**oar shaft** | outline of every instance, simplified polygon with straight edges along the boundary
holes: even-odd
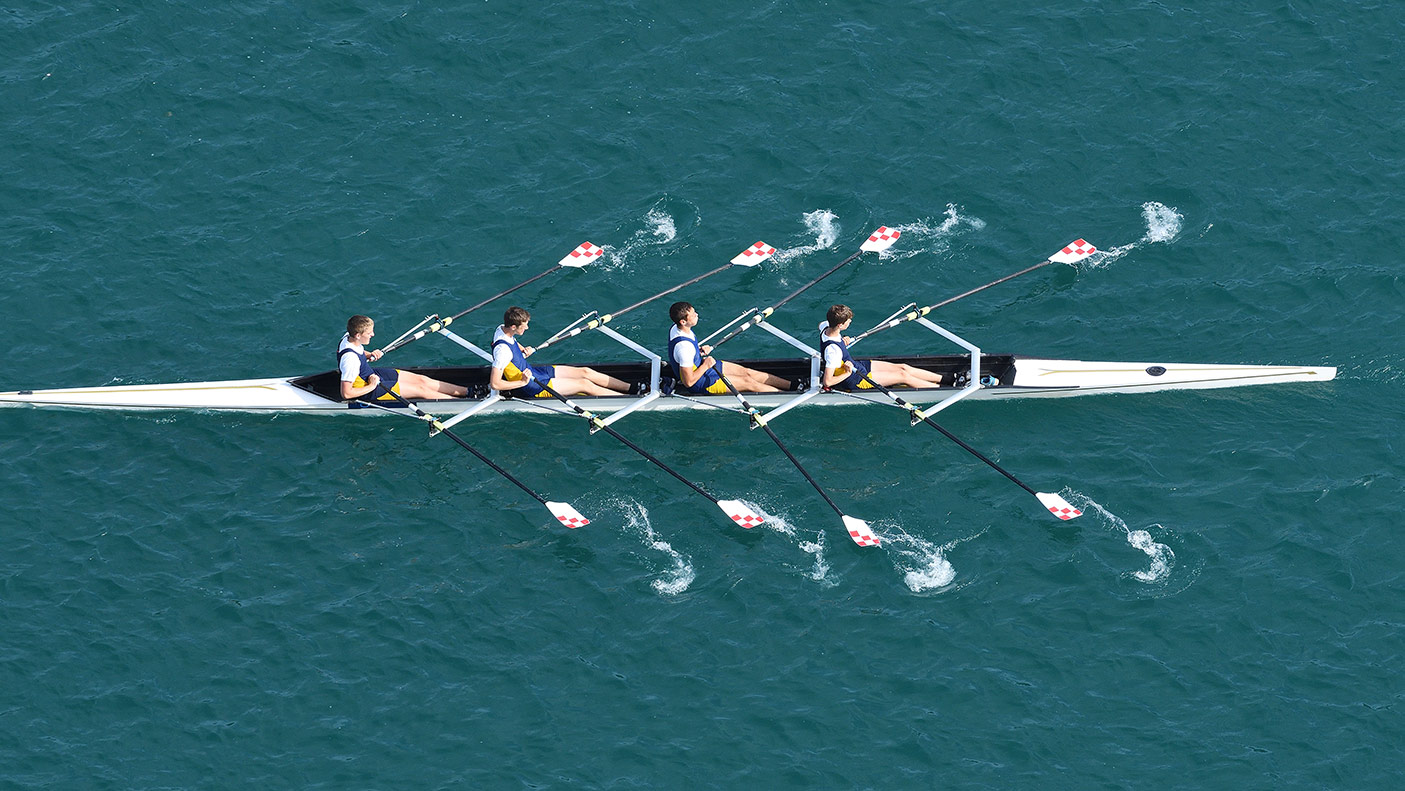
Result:
[[[383,390],[391,396],[402,405],[410,409],[418,416],[431,422],[438,430],[510,482],[514,484],[527,494],[544,505],[548,503],[546,499],[486,456],[450,430],[438,425],[436,420],[412,403],[387,388],[381,387],[377,390]]]
[[[739,335],[754,326],[758,325],[782,306],[854,260],[861,256],[865,251],[861,249],[850,256],[840,263],[773,305],[757,312],[752,318],[739,326],[714,344],[714,349]]]
[[[544,383],[543,389],[552,396],[565,404],[579,415],[590,421],[596,428],[605,432],[658,467],[712,502],[718,504],[717,498],[680,474],[664,463],[619,433],[592,413],[576,404]]]
[[[975,294],[987,289],[1054,263],[1054,259],[1049,259],[1042,262],[942,301],[910,312],[886,322],[855,337],[854,343],[878,333],[924,316],[934,310]]]
[[[718,369],[719,378],[750,414],[754,422],[759,425],[802,475],[836,513],[842,517],[844,513],[810,474],[771,428],[760,413],[754,409],[722,372]]]
[[[868,374],[864,374],[862,378],[900,405],[945,436],[1029,493],[1037,496],[1037,492],[1012,474],[999,465],[921,412],[916,406],[911,404],[887,388],[874,381]]]
[[[438,332],[462,317],[555,272],[564,267],[561,263],[543,272],[472,306],[450,317],[435,322],[425,329],[407,337],[401,339],[385,347],[383,351],[387,353],[433,333]]]
[[[702,275],[698,276],[638,302],[623,309],[602,315],[579,327],[557,333],[535,348],[539,351],[564,340],[598,328],[631,311],[669,294],[673,293],[729,268],[734,265],[729,263]]]

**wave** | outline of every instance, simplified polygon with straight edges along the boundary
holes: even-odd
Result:
[[[1182,231],[1184,216],[1176,209],[1155,201],[1142,204],[1142,213],[1147,229],[1142,238],[1132,243],[1100,251],[1078,263],[1088,268],[1101,268],[1137,249],[1148,244],[1172,242]]]
[[[814,235],[814,244],[782,249],[778,249],[772,260],[778,263],[784,263],[820,250],[832,248],[837,240],[840,229],[837,217],[832,211],[824,209],[803,213],[802,220],[807,230]]]
[[[1163,579],[1170,574],[1175,565],[1176,559],[1174,552],[1165,544],[1155,541],[1148,530],[1133,530],[1120,518],[1089,497],[1073,490],[1066,489],[1060,494],[1084,511],[1085,516],[1091,514],[1108,530],[1121,530],[1130,545],[1146,554],[1151,559],[1148,569],[1128,572],[1127,576],[1144,583],[1152,583]],[[1162,525],[1152,525],[1151,527],[1163,530]]]
[[[696,577],[696,572],[690,560],[657,535],[653,529],[646,508],[637,502],[629,501],[624,504],[627,519],[626,528],[639,537],[644,545],[649,549],[663,554],[671,561],[671,567],[660,572],[658,577],[651,581],[651,587],[658,593],[668,596],[674,596],[682,593],[688,589]]]

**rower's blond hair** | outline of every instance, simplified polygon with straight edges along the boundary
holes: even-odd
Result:
[[[351,316],[347,323],[347,332],[349,336],[354,336],[372,327],[374,323],[370,317],[358,314]]]

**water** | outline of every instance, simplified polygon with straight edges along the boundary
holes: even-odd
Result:
[[[20,4],[0,15],[0,173],[9,350],[0,389],[236,378],[326,370],[347,315],[368,312],[389,339],[430,312],[451,313],[543,270],[586,239],[607,250],[598,267],[548,277],[513,297],[533,311],[536,341],[590,309],[615,309],[720,265],[759,238],[780,249],[770,266],[724,273],[679,295],[698,306],[706,333],[748,307],[770,304],[843,259],[880,223],[905,231],[892,251],[853,263],[777,313],[778,325],[808,334],[831,302],[848,302],[866,327],[910,300],[927,305],[1035,263],[1080,236],[1104,251],[1076,267],[1049,267],[942,309],[934,318],[991,351],[1073,358],[1339,365],[1332,384],[960,406],[941,413],[946,427],[1040,490],[1061,492],[1088,513],[1066,524],[962,450],[883,407],[793,411],[775,428],[845,512],[869,520],[886,546],[863,550],[766,437],[725,412],[628,417],[618,428],[709,491],[753,504],[772,520],[748,532],[625,448],[562,416],[491,418],[464,424],[464,435],[549,498],[573,503],[594,522],[573,532],[477,462],[408,421],[198,414],[136,415],[0,410],[0,716],[0,780],[14,788],[1395,788],[1400,771],[1401,495],[1402,84],[1397,75],[1405,15],[1395,5],[1252,2],[1229,8],[1058,3],[1010,11],[976,3],[725,4],[523,8],[497,3],[279,4],[254,1],[225,7]],[[620,332],[660,347],[666,304],[623,317]],[[402,365],[457,362],[457,347],[429,339],[395,354]],[[944,345],[906,327],[871,339],[871,354]],[[625,355],[593,336],[552,350],[562,363]],[[770,337],[750,332],[726,348],[732,358],[788,353]],[[466,318],[459,333],[487,340],[491,309]]]

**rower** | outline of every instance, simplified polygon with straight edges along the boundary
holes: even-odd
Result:
[[[347,321],[347,331],[340,343],[337,354],[340,377],[340,393],[344,400],[358,399],[380,390],[372,401],[397,403],[394,393],[406,399],[419,400],[432,400],[467,397],[467,391],[465,387],[444,382],[411,372],[388,368],[374,368],[369,364],[383,356],[383,350],[366,351],[365,346],[374,335],[374,322],[369,317],[357,314]]]
[[[847,347],[854,339],[841,334],[853,321],[853,312],[847,305],[837,304],[829,308],[826,321],[820,324],[822,360],[822,387],[848,391],[859,389],[872,389],[873,385],[864,380],[864,374],[883,387],[904,386],[916,388],[938,388],[942,380],[942,375],[909,365],[878,360],[854,360]]]
[[[682,300],[670,306],[669,315],[674,324],[669,334],[668,359],[677,384],[676,391],[694,395],[715,394],[726,394],[728,390],[719,373],[723,374],[739,392],[779,392],[797,389],[797,384],[772,374],[724,361],[719,361],[708,355],[712,346],[700,346],[693,331],[698,321],[698,313],[690,303]]]
[[[564,395],[581,395],[602,396],[631,393],[631,387],[628,383],[587,367],[559,365],[528,365],[526,358],[536,351],[534,347],[522,347],[517,339],[529,329],[530,313],[522,307],[512,306],[505,311],[502,325],[496,330],[492,345],[493,360],[489,383],[493,390],[519,397],[549,398],[553,396],[542,385]]]

